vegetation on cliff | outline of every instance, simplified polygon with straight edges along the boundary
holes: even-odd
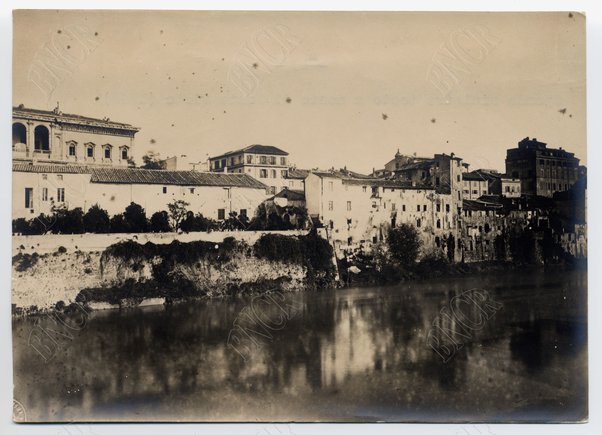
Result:
[[[253,246],[229,236],[220,243],[198,241],[186,243],[175,241],[170,244],[159,245],[151,243],[141,244],[131,241],[120,242],[107,248],[101,256],[101,271],[106,272],[107,268],[119,269],[120,282],[115,282],[112,287],[85,289],[78,296],[78,302],[92,301],[116,304],[125,299],[141,300],[146,298],[165,297],[167,301],[189,297],[224,295],[258,292],[281,291],[293,281],[302,281],[302,287],[308,289],[326,288],[333,285],[336,271],[334,266],[332,249],[327,241],[314,233],[299,237],[268,234],[261,236]],[[248,271],[261,263],[273,272],[269,277],[259,276]]]

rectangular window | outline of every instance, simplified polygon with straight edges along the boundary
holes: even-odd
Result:
[[[63,188],[57,188],[57,202],[64,202],[65,200],[65,189]]]
[[[221,208],[219,209],[218,210],[218,220],[224,220],[225,218],[225,209]]]
[[[351,211],[352,208],[351,201],[347,201],[347,211]]]
[[[276,157],[274,156],[270,156],[270,157],[269,161],[271,165],[275,165],[276,163]]]
[[[416,225],[417,227],[421,227],[421,219],[417,219],[417,223]]]
[[[267,169],[261,169],[260,172],[260,178],[267,178]]]
[[[168,187],[164,186],[162,188],[162,193],[165,194],[167,193],[167,188]]]
[[[33,188],[25,188],[25,208],[29,209],[33,208]]]
[[[193,194],[195,193],[195,188],[189,188],[190,193]]]
[[[127,160],[128,158],[128,149],[124,147],[121,151],[121,156],[122,160]]]
[[[276,170],[272,169],[271,172],[271,178],[275,178],[277,177],[277,173]]]
[[[436,212],[440,212],[441,211],[441,207],[440,204],[436,204]]]
[[[42,201],[47,201],[48,199],[48,188],[44,187],[43,189],[42,187]]]
[[[287,170],[281,170],[281,176],[282,178],[286,178],[287,176]]]
[[[423,211],[426,212],[427,210],[427,205],[423,205]]]
[[[420,205],[417,205],[417,212],[420,212]]]
[[[402,211],[405,212],[406,210],[406,206],[404,203],[402,206]]]
[[[392,211],[395,211],[396,209],[396,203],[392,203],[391,207]]]
[[[74,144],[70,144],[69,147],[69,156],[75,156],[76,154],[76,146]]]
[[[267,164],[267,156],[260,156],[260,163],[263,164]]]
[[[106,147],[104,151],[104,155],[105,159],[110,159],[111,157],[111,149],[110,147]]]
[[[368,191],[367,190],[367,186],[362,186],[363,193],[364,192]]]
[[[331,211],[333,210],[333,201],[329,201],[328,204],[328,210]]]
[[[446,213],[449,213],[450,211],[450,205],[448,204],[446,204]]]
[[[87,147],[87,157],[89,158],[93,158],[94,156],[94,148],[92,146],[88,146],[90,147]]]
[[[248,155],[247,154],[246,159],[247,164],[252,164],[253,162],[253,155]]]
[[[281,157],[280,160],[280,164],[282,165],[286,165],[286,157]]]

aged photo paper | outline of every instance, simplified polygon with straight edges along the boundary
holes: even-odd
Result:
[[[15,10],[13,16],[12,185],[12,347],[14,379],[13,421],[20,423],[121,422],[583,422],[588,419],[587,314],[587,183],[585,15],[575,12],[508,13],[396,12],[257,12],[70,10]]]

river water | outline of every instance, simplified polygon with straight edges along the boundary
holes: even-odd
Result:
[[[397,286],[357,288],[256,297],[199,301],[124,310],[98,311],[67,317],[13,320],[14,398],[22,405],[28,421],[427,421],[577,421],[587,417],[587,335],[586,272],[534,272],[493,274],[406,283]],[[465,329],[457,347],[442,350],[432,345],[433,324],[439,324],[450,301],[472,288],[488,295],[495,305],[479,328]],[[451,328],[457,328],[457,316],[451,316]],[[241,324],[248,335],[241,334]]]

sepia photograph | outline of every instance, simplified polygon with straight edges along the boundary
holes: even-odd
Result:
[[[13,11],[12,60],[12,279],[10,283],[14,423],[203,422],[291,423],[266,435],[295,434],[292,423],[318,422],[373,423],[583,423],[588,421],[588,269],[586,69],[586,18],[583,12],[468,12],[69,10],[22,9]]]

